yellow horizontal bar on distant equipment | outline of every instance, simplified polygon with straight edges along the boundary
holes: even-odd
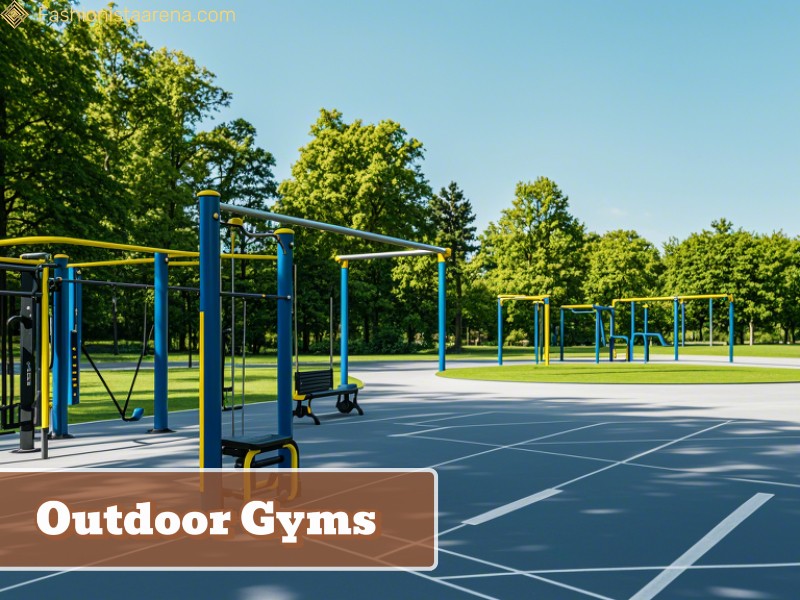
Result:
[[[278,257],[275,255],[268,255],[258,254],[224,253],[220,255],[222,259],[246,260],[264,260],[277,261]]]
[[[563,305],[559,308],[564,309],[593,309],[595,305],[591,304],[575,304],[573,305]]]
[[[80,263],[72,263],[68,264],[68,267],[83,268],[126,265],[145,264],[154,264],[154,258],[135,258],[133,259],[125,259],[109,260]]]
[[[652,297],[644,297],[628,298],[614,299],[612,302],[612,308],[616,303],[627,302],[627,303],[634,302],[659,301],[667,301],[701,299],[727,298],[731,301],[733,301],[732,295],[726,294],[708,294],[704,295],[681,295]]]
[[[178,256],[195,257],[200,256],[198,252],[175,250],[144,246],[107,242],[60,236],[31,236],[0,240],[0,247],[4,247],[24,245],[56,245],[79,246],[148,253],[152,254],[157,253],[163,253]]]
[[[547,299],[551,296],[549,295],[530,296],[526,295],[514,295],[509,294],[505,295],[498,295],[498,299],[503,300],[543,300]]]
[[[34,260],[24,259],[9,257],[0,257],[0,263],[13,264],[26,265],[30,265],[34,266],[40,264],[45,261],[41,260]]]
[[[704,299],[727,298],[733,302],[733,294],[706,294],[704,295],[684,295],[678,296],[679,301],[680,300]]]
[[[133,258],[131,259],[122,259],[98,261],[79,263],[70,263],[67,267],[85,268],[96,267],[115,266],[145,264],[154,264],[154,258]],[[273,261],[277,260],[277,256],[273,255],[247,254],[220,254],[221,258],[233,258],[237,260],[269,260]],[[185,267],[192,266],[199,266],[199,261],[170,261],[170,266],[181,266]],[[38,264],[38,262],[33,262],[30,264]]]

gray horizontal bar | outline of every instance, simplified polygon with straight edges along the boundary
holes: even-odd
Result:
[[[336,225],[254,209],[221,203],[220,209],[228,212],[276,222],[287,225],[294,225],[332,232],[347,236],[356,237],[376,242],[439,253],[446,253],[447,249],[426,244],[374,233],[362,231],[342,226]]]
[[[435,251],[423,250],[407,250],[405,251],[398,251],[374,253],[370,253],[343,255],[338,255],[335,259],[342,261],[349,261],[375,259],[414,256],[429,256],[439,254]]]

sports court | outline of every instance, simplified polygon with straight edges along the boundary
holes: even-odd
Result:
[[[322,426],[305,419],[294,421],[303,467],[433,467],[439,474],[439,564],[430,572],[139,572],[1,573],[2,596],[80,598],[104,588],[113,599],[169,596],[290,599],[332,597],[371,598],[542,598],[546,599],[755,598],[795,598],[800,585],[800,480],[796,468],[800,431],[796,410],[797,384],[681,386],[637,386],[500,383],[436,378],[431,363],[352,363],[352,373],[367,383],[361,402],[366,415],[343,415],[321,400],[317,406]],[[47,467],[195,467],[197,459],[198,413],[187,411],[170,415],[176,434],[147,436],[148,422],[74,425],[75,439],[53,442]],[[248,435],[274,431],[275,404],[248,405],[244,417]],[[2,466],[42,468],[39,456],[2,452]],[[240,413],[223,414],[223,432],[229,431],[231,414],[239,432]],[[0,438],[2,451],[15,447],[15,438]]]

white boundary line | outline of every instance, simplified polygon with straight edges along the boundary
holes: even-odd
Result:
[[[484,451],[464,456],[439,463],[426,467],[432,469],[482,455],[527,444],[538,440],[550,438],[585,429],[605,425],[608,423],[594,423],[591,424],[537,437],[512,444],[505,445],[494,447]]]
[[[524,572],[531,574],[545,575],[553,574],[613,573],[620,572],[655,571],[665,571],[674,569],[689,570],[724,570],[757,569],[796,568],[800,567],[800,562],[788,562],[790,563],[731,564],[691,565],[682,567],[668,566],[605,567],[560,569],[529,570]],[[475,578],[502,577],[515,575],[515,573],[505,572],[491,572],[462,575],[440,576],[440,580],[457,580]]]
[[[575,592],[583,595],[601,600],[614,600],[609,597],[594,593],[589,591],[538,575],[496,563],[460,553],[440,547],[438,552],[449,554],[453,556],[502,570],[513,575],[518,575],[533,579]]]
[[[691,438],[703,433],[734,422],[734,420],[729,420],[692,433],[667,443],[663,444],[651,449],[637,454],[628,458],[608,465],[604,467],[554,486],[551,487],[558,489],[572,484],[592,476],[619,466],[628,464],[635,460]]]
[[[687,568],[695,563],[704,555],[769,500],[774,497],[772,494],[758,493],[735,510],[670,565],[670,569],[664,570],[633,596],[629,600],[651,600],[682,574]]]
[[[493,509],[466,520],[462,522],[467,525],[479,525],[495,519],[540,501],[544,500],[560,493],[562,490],[552,489],[547,489],[542,491]]]

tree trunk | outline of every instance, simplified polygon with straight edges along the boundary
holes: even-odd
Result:
[[[754,345],[754,322],[751,320],[749,323],[749,345],[752,346]]]

